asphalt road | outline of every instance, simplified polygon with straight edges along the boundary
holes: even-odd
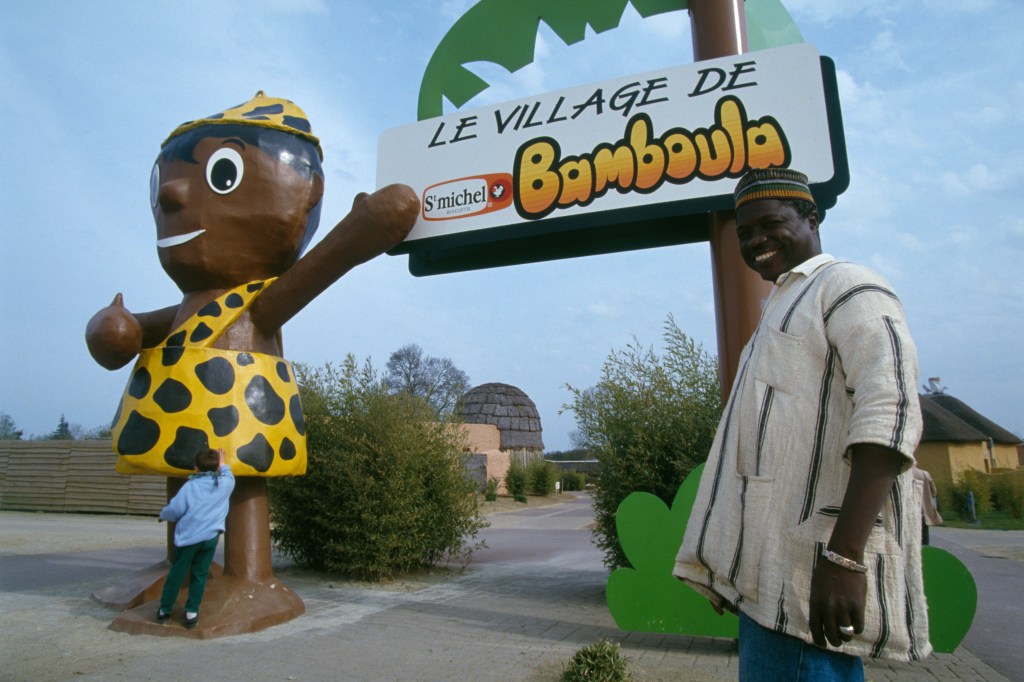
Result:
[[[978,604],[974,620],[962,646],[1011,680],[1024,680],[1024,572],[1024,531],[996,531],[934,527],[931,531],[932,544],[953,553],[967,566],[975,581],[978,592]]]
[[[603,600],[607,573],[589,534],[593,516],[588,497],[561,504],[494,515],[483,536],[487,543],[464,572],[434,572],[384,585],[368,585],[305,572],[277,556],[274,571],[306,603],[305,615],[261,632],[210,640],[123,634],[106,628],[114,614],[88,598],[92,591],[164,557],[164,528],[147,518],[0,512],[0,680],[167,680],[199,678],[214,680],[529,680],[554,682],[575,651],[604,637],[620,643],[636,678],[645,682],[736,679],[736,650],[732,640],[622,632],[615,625]],[[979,591],[978,615],[964,644],[953,654],[939,654],[917,664],[867,664],[867,677],[875,682],[906,680],[1024,680],[1019,624],[1024,583],[1024,533],[937,528],[932,531],[933,543],[958,555],[973,572]]]

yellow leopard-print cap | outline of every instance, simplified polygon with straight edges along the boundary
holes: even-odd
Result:
[[[318,138],[311,133],[311,125],[304,111],[290,100],[267,97],[261,89],[251,100],[243,104],[230,108],[223,112],[183,123],[176,128],[161,145],[162,149],[174,137],[201,126],[227,124],[260,126],[291,133],[309,141],[316,147],[319,157],[323,160],[323,154]]]

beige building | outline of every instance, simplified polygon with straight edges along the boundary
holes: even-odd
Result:
[[[496,426],[488,424],[461,424],[457,426],[462,430],[465,443],[463,450],[463,462],[468,474],[477,483],[479,491],[485,489],[486,481],[493,478],[499,481],[497,491],[500,495],[508,494],[505,479],[510,463],[510,454],[500,449],[500,432]]]
[[[929,472],[936,481],[952,482],[959,479],[966,470],[973,470],[988,473],[999,473],[1021,467],[1018,453],[1022,439],[1006,429],[996,424],[953,396],[937,389],[920,396],[924,428],[921,442],[915,454],[919,467]]]
[[[484,480],[495,478],[500,481],[498,493],[507,494],[504,482],[510,463],[514,461],[525,467],[531,460],[542,458],[544,449],[540,418],[534,402],[519,388],[507,384],[489,383],[472,388],[460,400],[457,410],[464,423],[463,427],[467,443],[466,454],[480,461],[466,463],[471,472],[477,471],[477,478],[483,476]],[[482,467],[484,474],[479,473]]]

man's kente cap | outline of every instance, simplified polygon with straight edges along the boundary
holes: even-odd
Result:
[[[751,169],[740,179],[734,191],[735,209],[751,201],[770,199],[783,200],[788,199],[797,199],[816,204],[808,184],[807,176],[797,171],[786,168]]]
[[[311,125],[304,111],[292,102],[286,99],[267,97],[261,89],[250,101],[204,118],[188,121],[178,126],[161,145],[162,149],[172,138],[199,127],[211,125],[248,125],[269,128],[293,134],[310,142],[316,147],[319,157],[323,160],[323,154],[318,138],[311,133]]]

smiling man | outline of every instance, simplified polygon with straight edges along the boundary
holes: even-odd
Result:
[[[822,254],[817,209],[805,175],[789,169],[751,170],[735,187],[736,221],[741,254],[748,266],[774,285],[755,333],[741,355],[738,373],[710,452],[674,572],[708,597],[716,608],[739,612],[741,680],[863,680],[862,656],[914,661],[930,653],[920,562],[919,494],[910,471],[922,426],[917,394],[917,358],[900,303],[891,287],[877,272]]]

